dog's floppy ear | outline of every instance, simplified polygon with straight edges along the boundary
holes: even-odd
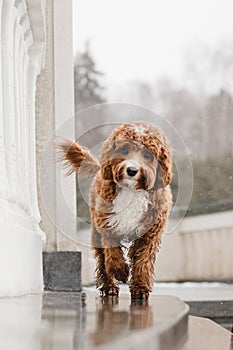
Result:
[[[170,184],[172,179],[172,161],[171,152],[169,148],[169,147],[162,146],[160,150],[159,155],[158,162],[156,179],[154,188],[156,189],[164,187]]]
[[[106,162],[102,164],[101,169],[101,174],[103,179],[106,180],[112,180],[113,178],[111,163],[110,161],[106,161]]]
[[[101,174],[103,179],[106,180],[113,180],[112,165],[112,152],[115,150],[116,146],[115,141],[113,140],[108,139],[104,144],[103,146],[102,153],[101,162],[100,160],[101,168]]]

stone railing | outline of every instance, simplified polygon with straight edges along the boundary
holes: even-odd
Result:
[[[0,272],[1,278],[0,295],[19,294],[41,290],[42,284],[41,242],[44,235],[39,227],[40,217],[37,202],[36,175],[35,142],[35,102],[36,78],[40,71],[43,59],[44,35],[44,19],[42,3],[40,0],[0,0],[0,42],[1,46],[0,63],[0,199]]]
[[[204,280],[233,280],[233,211],[227,211],[225,212],[215,213],[190,217],[184,219],[177,231],[169,235],[164,235],[163,243],[157,261],[157,280],[165,281]]]

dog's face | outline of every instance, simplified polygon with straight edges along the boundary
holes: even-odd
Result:
[[[112,142],[112,152],[109,153],[110,159],[109,158],[110,164],[108,163],[111,168],[111,176],[116,184],[121,187],[126,187],[138,190],[146,190],[151,189],[154,185],[156,180],[157,160],[153,154],[144,146],[134,141],[130,140],[117,140]]]
[[[172,176],[171,169],[172,160],[171,159],[171,150],[164,134],[156,127],[148,123],[140,122],[129,124],[125,124],[115,130],[109,138],[104,144],[100,161],[102,178],[105,180],[113,180],[119,187],[126,187],[138,190],[147,190],[156,189],[168,185],[171,181]]]

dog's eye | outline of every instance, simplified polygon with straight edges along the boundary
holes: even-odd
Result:
[[[126,147],[122,147],[121,149],[121,153],[125,155],[128,154],[128,148]]]
[[[153,159],[153,155],[149,152],[147,150],[144,154],[144,158],[147,159],[153,160],[151,159]]]

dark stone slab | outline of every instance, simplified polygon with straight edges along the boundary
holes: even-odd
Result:
[[[44,285],[44,290],[58,291],[79,292],[82,290],[81,277],[81,252],[60,251],[58,252],[43,252],[43,263]]]
[[[193,301],[191,302],[186,302],[190,307],[190,314],[194,316],[205,317],[211,318],[218,317],[229,317],[233,318],[233,301]]]
[[[208,318],[215,322],[219,324],[228,330],[232,331],[233,325],[233,301],[196,301],[194,302],[185,302],[190,306],[190,310],[189,314],[193,316]]]

